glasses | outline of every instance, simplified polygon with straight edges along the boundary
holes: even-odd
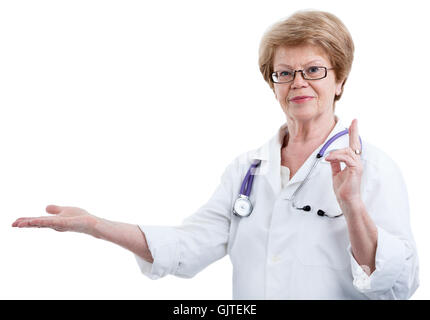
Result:
[[[308,80],[319,80],[325,78],[327,75],[327,70],[332,70],[335,68],[329,68],[317,66],[311,66],[301,70],[288,70],[288,69],[275,72],[272,73],[272,79],[274,83],[288,83],[294,81],[297,72],[303,73],[302,74],[303,79]]]

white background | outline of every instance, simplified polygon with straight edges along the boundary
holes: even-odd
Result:
[[[362,1],[359,6],[346,1],[83,1],[0,1],[0,135],[1,139],[0,208],[0,299],[232,299],[232,268],[228,257],[219,260],[191,279],[182,279],[171,276],[155,281],[148,279],[140,273],[133,254],[113,244],[81,234],[56,232],[48,229],[17,229],[10,226],[17,217],[44,215],[45,206],[51,204],[79,206],[98,216],[117,221],[139,224],[176,225],[206,202],[218,184],[223,170],[237,155],[261,145],[275,134],[285,117],[258,69],[258,48],[261,37],[270,25],[300,9],[312,8],[331,12],[340,17],[352,34],[356,47],[354,64],[342,98],[337,104],[337,115],[346,123],[357,117],[361,136],[389,154],[401,168],[409,190],[412,228],[418,246],[421,284],[413,299],[430,299],[429,252],[425,246],[429,241],[428,168],[429,150],[429,49],[427,32],[430,28],[426,1]]]

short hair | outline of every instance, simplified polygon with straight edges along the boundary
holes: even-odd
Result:
[[[309,44],[318,46],[322,48],[328,56],[333,67],[337,81],[343,81],[341,93],[335,97],[334,101],[339,100],[343,92],[343,88],[352,66],[354,51],[354,44],[351,35],[340,19],[331,13],[321,11],[309,10],[300,10],[288,17],[274,24],[265,32],[260,43],[259,52],[259,68],[265,80],[274,91],[274,84],[272,79],[274,55],[278,47],[285,46],[296,46]]]

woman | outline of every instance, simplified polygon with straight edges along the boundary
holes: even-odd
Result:
[[[318,11],[301,11],[274,25],[268,30],[261,41],[259,62],[261,73],[270,86],[286,116],[286,122],[272,139],[260,148],[237,157],[225,170],[220,185],[207,203],[177,227],[139,226],[105,220],[91,215],[83,209],[71,207],[48,206],[46,211],[54,216],[16,219],[13,227],[48,227],[60,231],[77,231],[113,242],[133,252],[143,273],[153,279],[172,274],[181,277],[191,277],[211,263],[229,253],[233,266],[233,299],[408,299],[418,287],[418,260],[414,240],[410,229],[407,193],[400,171],[389,157],[359,137],[357,120],[353,120],[347,131],[334,113],[336,101],[340,99],[352,65],[354,46],[350,34],[340,20],[332,14]]]

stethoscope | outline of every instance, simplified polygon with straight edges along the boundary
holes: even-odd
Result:
[[[233,207],[233,214],[239,217],[247,217],[253,212],[253,207],[249,198],[251,191],[256,169],[261,164],[261,160],[257,160],[252,163],[242,183],[238,198],[236,200]],[[335,140],[348,133],[348,128],[335,135],[326,142],[317,154],[313,164],[311,168],[301,183],[288,200],[290,200],[294,209],[301,210],[308,212],[312,209],[310,205],[306,205],[302,207],[297,207],[295,203],[295,199],[300,191],[309,179],[314,169],[323,157],[326,150]],[[327,215],[325,211],[318,209],[317,214],[322,217],[324,216],[332,218],[336,218],[343,215],[343,213],[335,215]],[[359,137],[361,145],[362,146],[361,138]]]

